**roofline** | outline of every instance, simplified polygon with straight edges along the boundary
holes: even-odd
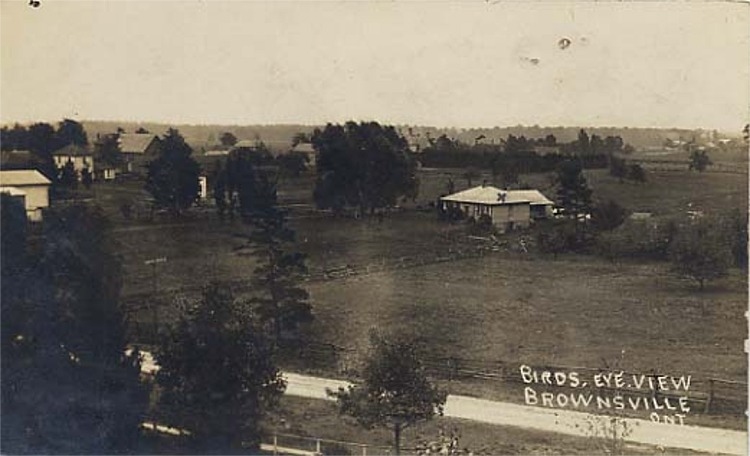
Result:
[[[478,204],[494,206],[504,205],[523,204],[531,204],[531,202],[526,200],[522,201],[514,201],[510,202],[506,201],[484,202],[472,200],[454,199],[450,199],[447,197],[441,197],[440,200],[445,201],[461,203]]]

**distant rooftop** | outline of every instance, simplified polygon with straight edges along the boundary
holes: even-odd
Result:
[[[311,143],[301,142],[292,148],[293,153],[294,152],[299,152],[308,154],[313,153],[315,153],[315,149]]]
[[[156,135],[148,133],[130,133],[132,134],[123,133],[119,135],[118,144],[122,153],[139,154],[144,154],[151,142],[157,138]]]
[[[66,146],[53,152],[53,155],[64,156],[89,156],[93,154],[88,146],[82,146],[74,144],[70,144]]]
[[[2,170],[0,173],[0,186],[7,187],[18,187],[26,185],[47,185],[52,184],[50,180],[46,178],[43,174],[36,170]]]

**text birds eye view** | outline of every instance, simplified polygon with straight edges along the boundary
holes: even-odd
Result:
[[[748,454],[748,163],[750,148],[750,14],[749,4],[698,2],[280,2],[68,2],[9,0],[0,2],[0,266],[0,451],[4,454],[180,454],[331,455]]]

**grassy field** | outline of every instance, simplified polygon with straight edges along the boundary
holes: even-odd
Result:
[[[737,271],[698,294],[693,284],[675,278],[664,263],[626,263],[615,265],[594,256],[564,256],[557,260],[539,255],[502,252],[479,258],[429,264],[410,268],[397,267],[404,258],[433,258],[473,249],[462,226],[441,224],[426,206],[446,190],[448,178],[453,179],[457,191],[469,185],[460,170],[422,170],[419,197],[383,219],[356,220],[317,214],[310,209],[312,177],[282,182],[280,200],[292,208],[291,219],[299,240],[299,248],[309,255],[309,267],[313,273],[349,266],[355,268],[390,266],[384,270],[343,279],[307,282],[316,319],[306,331],[315,341],[330,343],[348,350],[337,366],[339,370],[354,366],[367,346],[369,328],[417,336],[433,356],[452,357],[514,368],[521,364],[602,368],[615,362],[626,371],[648,373],[655,370],[668,375],[689,375],[745,381],[747,368],[742,346],[746,332],[747,276]],[[238,255],[235,248],[244,242],[237,235],[247,230],[242,224],[219,221],[214,211],[197,209],[176,221],[158,215],[152,220],[125,220],[117,208],[121,201],[143,199],[139,183],[96,186],[96,199],[112,217],[126,272],[123,291],[128,305],[149,301],[154,287],[162,293],[161,319],[167,320],[175,316],[173,302],[181,297],[194,297],[201,286],[214,278],[247,284],[255,264],[253,258]],[[631,211],[651,211],[659,215],[676,215],[690,209],[713,213],[747,206],[747,174],[649,171],[647,184],[620,183],[604,170],[590,170],[585,173],[597,199],[615,199]],[[490,381],[461,381],[448,385],[454,392],[522,402],[522,387]],[[550,175],[527,175],[520,179],[554,197]],[[154,269],[143,262],[156,256],[169,258]],[[150,310],[133,313],[136,320],[150,321]],[[732,427],[743,427],[745,418],[738,416],[728,425]]]
[[[367,329],[372,328],[415,335],[438,354],[497,362],[603,367],[603,361],[621,360],[620,368],[648,373],[653,370],[675,374],[711,375],[740,380],[745,377],[745,356],[742,350],[745,322],[742,317],[747,300],[743,277],[738,271],[706,293],[696,293],[693,285],[676,279],[660,264],[631,264],[615,265],[589,257],[566,257],[556,261],[539,257],[521,261],[495,256],[452,263],[444,263],[334,282],[310,284],[317,317],[315,333],[326,335],[331,343],[362,349],[367,343]]]

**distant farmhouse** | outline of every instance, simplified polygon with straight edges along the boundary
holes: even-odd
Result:
[[[42,221],[42,211],[49,206],[49,190],[51,182],[43,174],[36,170],[2,170],[0,173],[0,192],[22,201],[27,215],[28,219],[32,221]]]
[[[544,156],[554,154],[560,154],[561,150],[559,146],[539,145],[535,145],[533,149],[537,155]]]
[[[156,135],[147,133],[120,133],[118,140],[118,145],[124,161],[124,172],[135,172],[139,171],[158,154],[161,146],[161,141]]]
[[[71,144],[53,152],[53,157],[55,165],[58,169],[63,168],[68,162],[72,163],[79,181],[85,168],[91,173],[93,179],[95,174],[93,153],[88,147],[72,144]]]
[[[493,225],[503,232],[510,231],[514,229],[528,227],[533,220],[545,218],[551,216],[554,203],[537,190],[504,190],[488,185],[482,185],[439,198],[443,210],[457,208],[467,216],[477,219],[484,215],[490,217]]]
[[[300,142],[293,147],[290,151],[292,153],[297,153],[305,155],[307,158],[307,166],[312,169],[316,166],[316,151],[311,143],[304,142]]]

